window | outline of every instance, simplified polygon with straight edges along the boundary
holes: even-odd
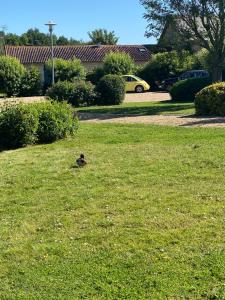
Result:
[[[133,82],[137,80],[132,77],[128,76],[126,81],[129,82]]]
[[[144,48],[139,48],[139,51],[142,52],[146,52],[146,49]]]
[[[125,76],[123,77],[126,82],[129,82],[129,77],[127,76]]]

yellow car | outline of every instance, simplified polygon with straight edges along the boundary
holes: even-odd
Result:
[[[126,92],[131,92],[142,93],[146,91],[150,90],[150,87],[148,83],[142,79],[136,76],[132,75],[123,75],[122,77],[125,81],[125,86]]]

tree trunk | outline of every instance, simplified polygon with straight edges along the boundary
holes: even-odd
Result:
[[[222,80],[222,74],[224,62],[224,57],[222,53],[214,51],[210,53],[210,62],[212,74],[212,79],[213,83],[217,82],[221,82]]]
[[[220,66],[213,66],[212,71],[212,79],[213,83],[217,82],[221,82],[222,80],[222,67]]]

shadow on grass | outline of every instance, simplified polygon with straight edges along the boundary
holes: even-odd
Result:
[[[193,109],[194,106],[193,103],[177,103],[169,101],[164,101],[162,102],[152,103],[149,105],[128,105],[114,106],[94,108],[88,109],[88,108],[78,112],[79,118],[83,120],[95,119],[96,117],[101,119],[105,119],[109,118],[113,116],[114,118],[119,117],[143,116],[155,115],[168,114],[174,114],[185,113],[185,110]]]

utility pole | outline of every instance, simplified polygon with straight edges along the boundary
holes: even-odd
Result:
[[[48,26],[50,35],[51,43],[51,52],[52,68],[52,84],[53,86],[55,82],[54,65],[54,50],[53,35],[53,28],[56,24],[57,26],[57,24],[51,21],[50,21],[44,25]]]

